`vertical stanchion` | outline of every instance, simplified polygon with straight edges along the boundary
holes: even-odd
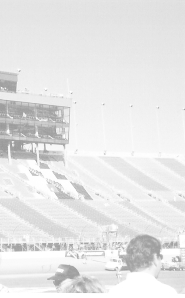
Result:
[[[184,143],[184,147],[185,145],[185,123],[184,116],[185,108],[183,108],[182,111],[182,119],[183,129]]]
[[[103,139],[104,151],[104,155],[105,155],[107,151],[106,140],[105,125],[104,115],[104,111],[105,103],[102,103],[101,105],[102,109],[101,107],[102,117],[102,125]]]
[[[75,140],[75,150],[76,154],[78,150],[78,144],[77,133],[77,129],[76,114],[76,106],[77,102],[75,101],[73,102],[74,106],[74,126]]]
[[[39,153],[38,142],[36,145],[36,149],[37,163],[38,167],[40,167],[40,162]]]
[[[11,145],[10,147],[11,142],[9,140],[8,145],[8,159],[10,166],[12,164],[11,153]]]
[[[134,155],[134,143],[133,128],[133,118],[132,120],[133,115],[132,114],[133,106],[134,105],[130,104],[130,125],[131,139],[131,149],[132,147],[131,155]]]
[[[158,151],[160,157],[161,154],[161,139],[160,132],[159,117],[159,106],[156,106],[156,116],[157,128],[158,142]]]

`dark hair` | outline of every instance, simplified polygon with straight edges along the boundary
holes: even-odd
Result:
[[[161,245],[160,241],[157,239],[149,235],[138,235],[130,241],[129,245],[127,246],[126,253],[127,253],[126,258],[126,262],[128,267],[131,272],[136,271],[138,271],[143,268],[149,268],[153,259],[155,253],[158,257],[160,255]]]
[[[102,293],[106,292],[106,291],[103,285],[96,279],[91,277],[80,276],[73,279],[68,279],[61,283],[60,287],[59,292],[64,293]]]

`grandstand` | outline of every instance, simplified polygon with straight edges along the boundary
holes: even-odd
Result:
[[[0,165],[0,234],[1,244],[0,249],[3,250],[6,244],[14,243],[23,244],[34,244],[41,249],[38,243],[70,243],[113,242],[126,242],[131,237],[140,233],[147,233],[167,241],[176,241],[179,229],[184,226],[185,214],[185,162],[178,157],[145,157],[109,154],[105,155],[97,154],[65,154],[66,146],[69,142],[70,112],[71,99],[67,98],[62,98],[34,95],[27,93],[16,93],[17,79],[16,74],[0,72],[0,78]],[[47,151],[47,144],[60,145],[61,151]],[[117,230],[109,233],[105,227],[116,226]],[[45,150],[40,150],[41,144]]]

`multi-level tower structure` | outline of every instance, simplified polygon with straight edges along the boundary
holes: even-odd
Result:
[[[62,96],[50,96],[42,94],[31,94],[26,89],[22,92],[17,92],[18,73],[0,72],[0,146],[2,150],[8,150],[8,158],[11,163],[11,150],[21,150],[25,144],[36,144],[37,159],[39,159],[39,154],[38,145],[42,143],[46,149],[46,144],[53,144],[62,145],[64,148],[69,142],[70,114],[71,100],[70,98],[65,98]]]

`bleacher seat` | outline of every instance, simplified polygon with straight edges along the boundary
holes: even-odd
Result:
[[[57,179],[60,179],[67,180],[66,176],[65,175],[61,175],[61,174],[54,171],[53,172],[53,173]]]
[[[55,193],[59,200],[74,200],[74,198],[67,194],[59,190],[57,190],[59,191]]]
[[[125,176],[127,177],[139,185],[140,185],[146,189],[154,191],[168,191],[168,188],[167,188],[158,182],[154,180],[140,171],[130,164],[121,158],[119,157],[110,157],[106,156],[108,157],[101,157],[103,160],[117,170]]]
[[[33,195],[32,193],[28,191],[27,186],[23,184],[19,178],[14,175],[14,176],[6,172],[4,173],[0,173],[0,185],[3,186],[7,186],[12,193],[20,194],[21,196],[26,198],[31,197],[33,197]]]
[[[49,166],[45,163],[40,162],[40,168],[43,169],[49,169]]]
[[[119,204],[129,209],[135,213],[137,213],[137,214],[142,216],[142,217],[147,219],[150,223],[150,221],[154,223],[162,228],[166,228],[168,226],[164,224],[151,215],[150,216],[147,212],[143,212],[145,211],[141,209],[141,206],[137,206],[132,203],[128,201],[125,200],[123,201],[116,202]]]
[[[35,226],[42,231],[52,236],[57,237],[76,237],[76,234],[68,230],[61,225],[57,224],[53,221],[35,210],[27,205],[23,202],[18,199],[8,199],[10,200],[1,199],[0,201],[0,205],[1,205],[8,209],[13,213],[14,213],[27,222]]]
[[[87,173],[89,176],[89,180],[90,182],[90,178],[94,180],[93,181],[97,179],[97,183],[102,181],[102,184],[107,187],[108,191],[110,190],[111,191],[116,193],[121,192],[127,192],[133,200],[138,201],[145,199],[147,200],[150,199],[150,198],[144,190],[140,187],[131,181],[127,179],[123,176],[112,170],[103,163],[102,164],[100,160],[93,157],[81,156],[70,156],[69,159],[68,163],[71,168],[75,167],[76,171],[78,171],[82,176],[83,171],[83,167],[87,178]],[[79,163],[79,168],[78,166]],[[93,187],[93,182],[92,185]]]
[[[78,213],[71,210],[64,205],[59,203],[59,202],[51,200],[40,201],[36,199],[34,199],[29,201],[29,204],[41,212],[43,212],[48,216],[53,218],[59,222],[62,222],[67,227],[69,227],[76,231],[79,236],[83,231],[83,236],[85,236],[93,238],[97,237],[98,231],[98,226],[90,222],[78,214]]]
[[[17,227],[13,233],[13,225],[10,224],[9,233],[19,237],[22,233],[29,234],[29,227],[35,227],[35,235],[38,239],[39,235],[47,237],[64,237],[77,239],[81,234],[95,238],[103,226],[114,224],[118,226],[119,235],[124,237],[127,235],[132,236],[146,232],[158,237],[175,237],[177,229],[184,224],[185,216],[185,207],[184,194],[185,190],[183,174],[184,165],[177,160],[170,162],[170,166],[166,166],[167,161],[159,159],[127,157],[123,158],[106,156],[101,157],[83,156],[78,155],[68,156],[68,167],[64,166],[64,156],[55,154],[41,154],[40,168],[36,165],[36,154],[30,154],[15,152],[12,159],[12,165],[8,163],[7,157],[2,156],[0,166],[0,175],[1,179],[0,188],[0,214],[8,213],[6,222],[0,218],[0,225],[5,225],[5,232],[8,233],[8,222],[12,222],[24,220],[23,226],[19,231]],[[40,190],[45,191],[47,200],[42,192],[36,198],[35,187],[39,184]],[[13,198],[14,194],[13,189],[17,193],[22,195],[21,200]],[[2,187],[12,189],[12,194],[5,193]],[[55,197],[56,201],[50,200]]]
[[[185,201],[171,201],[170,204],[181,211],[183,211],[185,214]]]
[[[6,239],[7,238],[4,234],[0,233],[0,239]]]
[[[183,177],[184,179],[185,177],[185,165],[180,162],[174,158],[156,158],[156,160],[164,165],[168,168],[170,169],[177,174]]]
[[[6,204],[1,204],[3,202],[9,202],[15,200],[13,199],[3,199],[5,200],[0,199],[0,225],[1,229],[6,233],[6,237],[9,238],[15,237],[13,238],[21,237],[21,239],[24,235],[28,235],[38,241],[39,239],[48,240],[50,240],[49,239],[48,235],[36,229],[31,225],[29,223],[23,222],[21,217],[14,216],[14,212],[10,213],[11,212],[6,212],[7,206],[5,210],[1,207]],[[8,210],[10,210],[9,207]]]
[[[92,197],[91,197],[83,186],[77,183],[73,182],[71,182],[71,183],[77,191],[79,194],[83,195],[84,199],[88,200],[92,200]]]
[[[183,223],[185,219],[185,213],[184,215],[174,208],[173,207],[173,206],[169,204],[164,204],[163,202],[152,200],[154,201],[150,201],[144,200],[145,201],[140,201],[139,204],[146,213],[150,214],[161,222],[165,223],[167,226],[173,228],[176,233],[178,227],[182,226]]]
[[[173,200],[174,196],[174,192],[181,191],[185,191],[185,184],[183,180],[174,173],[160,163],[156,162],[157,161],[151,158],[139,158],[136,157],[132,158],[125,158],[125,160],[129,162],[139,169],[143,170],[146,173],[157,181],[159,182],[159,181],[171,191],[162,191],[158,193],[162,195],[169,200]]]
[[[141,214],[138,214],[129,209],[122,207],[119,205],[112,202],[106,202],[102,200],[96,201],[96,205],[93,204],[93,202],[88,202],[89,205],[97,210],[101,210],[103,213],[112,217],[118,221],[120,223],[129,223],[130,227],[134,227],[132,228],[137,229],[141,233],[147,230],[147,234],[148,232],[156,237],[158,236],[163,226],[159,224],[158,225],[150,220],[149,221],[146,217],[145,219]],[[172,230],[171,232],[167,231],[165,231],[165,233],[172,236]]]
[[[119,223],[114,219],[102,213],[100,209],[99,211],[83,202],[79,200],[69,201],[71,200],[60,201],[65,207],[65,205],[69,207],[73,210],[74,210],[86,218],[91,220],[92,222],[97,223],[101,228],[101,226],[114,224],[118,226],[120,234],[123,236],[124,235],[131,235],[133,236],[137,234],[138,233],[138,229],[134,227],[131,227],[125,223],[126,224],[121,224]]]

